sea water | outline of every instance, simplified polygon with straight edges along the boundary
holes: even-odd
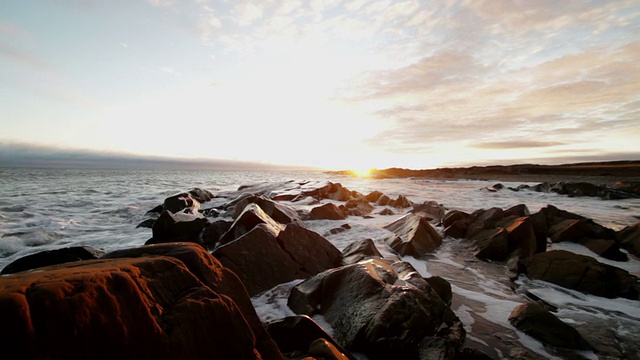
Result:
[[[208,206],[221,204],[242,193],[239,188],[246,185],[273,189],[277,192],[286,192],[307,181],[316,184],[330,181],[365,194],[377,190],[392,198],[403,195],[415,203],[434,200],[449,209],[457,209],[469,212],[492,207],[506,208],[523,203],[534,213],[547,204],[588,217],[602,225],[619,230],[640,220],[640,199],[612,200],[584,197],[569,197],[552,193],[508,190],[521,184],[504,182],[505,188],[497,192],[482,190],[498,181],[405,179],[383,179],[357,178],[320,172],[143,170],[1,168],[0,173],[0,269],[20,257],[37,252],[68,246],[85,245],[106,251],[142,245],[151,237],[151,229],[135,227],[148,217],[147,211],[162,203],[166,197],[197,187],[211,191],[217,197]],[[473,331],[483,322],[510,329],[515,342],[544,358],[557,357],[535,340],[512,328],[506,318],[514,307],[526,300],[522,294],[527,291],[560,308],[559,315],[565,321],[579,325],[597,320],[616,331],[615,337],[624,341],[640,337],[640,302],[623,299],[605,299],[568,290],[541,281],[532,281],[522,277],[514,284],[509,283],[502,265],[477,261],[467,253],[464,240],[445,238],[443,244],[428,260],[405,257],[423,276],[440,275],[451,282],[454,295],[453,309],[462,320],[469,335],[468,339],[497,357],[508,356],[491,344],[492,338]],[[306,221],[304,225],[324,236],[341,250],[353,241],[371,237],[383,255],[393,256],[383,241],[390,233],[381,227],[406,214],[406,210],[387,216],[376,215],[378,208],[370,218],[352,217],[338,221],[324,220]],[[264,322],[293,314],[285,305],[289,291],[300,279],[276,287],[252,299],[257,312]],[[625,262],[616,262],[601,258],[579,244],[552,244],[552,246],[591,256],[636,274],[640,273],[640,263],[635,259]],[[315,204],[287,202],[298,210],[309,211]],[[335,235],[329,231],[345,223],[352,225],[350,230]],[[315,319],[330,332],[330,326],[318,315]],[[594,358],[594,353],[582,353],[583,358]]]

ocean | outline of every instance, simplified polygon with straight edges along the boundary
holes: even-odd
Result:
[[[303,181],[340,183],[346,187],[364,194],[377,190],[393,198],[401,194],[417,204],[433,199],[450,210],[457,209],[469,212],[482,208],[499,207],[504,209],[519,204],[526,204],[532,213],[549,204],[587,217],[602,225],[618,230],[640,221],[640,199],[612,200],[584,197],[569,197],[552,193],[507,190],[522,183],[501,182],[506,188],[497,192],[481,190],[499,181],[404,179],[381,179],[357,178],[320,172],[143,170],[0,168],[0,268],[25,255],[66,246],[85,245],[106,251],[142,245],[151,237],[151,229],[135,227],[147,218],[146,213],[171,195],[198,187],[209,190],[218,197],[202,206],[206,208],[222,204],[242,192],[238,190],[240,186],[261,184],[282,190]],[[512,285],[504,273],[504,265],[481,262],[460,254],[466,248],[462,240],[445,238],[443,245],[428,259],[405,258],[424,276],[439,275],[450,281],[455,295],[454,310],[464,323],[470,342],[499,358],[508,356],[492,343],[491,335],[478,330],[488,324],[499,326],[521,346],[543,358],[561,358],[534,339],[512,328],[506,319],[513,308],[526,300],[522,294],[529,292],[558,307],[561,319],[594,332],[589,324],[597,320],[598,327],[607,326],[619,341],[632,343],[640,337],[640,304],[636,301],[621,299],[606,299],[579,293],[542,282],[522,278]],[[306,226],[324,236],[342,251],[350,242],[371,237],[383,254],[392,255],[382,242],[389,233],[381,227],[404,215],[397,212],[391,216],[374,215],[370,218],[350,217],[343,221],[320,220],[304,222]],[[265,322],[291,314],[285,303],[288,290],[298,281],[278,286],[252,299],[259,315]],[[600,261],[619,267],[636,274],[640,273],[640,262],[633,258],[623,263],[601,258],[580,245],[559,243],[551,246],[595,257]],[[351,224],[351,230],[337,234],[328,231],[345,223]],[[299,210],[308,210],[314,205],[289,203]],[[583,352],[579,355],[584,358],[598,358],[594,353]],[[330,326],[317,317],[318,322],[331,331]]]

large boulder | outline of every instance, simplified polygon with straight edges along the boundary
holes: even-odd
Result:
[[[191,244],[168,244],[143,247],[109,254],[99,260],[89,260],[47,267],[37,272],[26,272],[0,277],[0,328],[6,336],[0,337],[0,345],[7,354],[20,354],[20,358],[37,359],[75,359],[88,358],[111,359],[166,359],[187,358],[191,359],[232,358],[255,359],[284,359],[261,323],[242,284],[234,274],[226,269],[201,247]]]
[[[65,248],[43,251],[22,257],[10,263],[1,270],[0,275],[11,274],[47,266],[83,260],[97,259],[104,254],[104,251],[85,246],[74,246]]]
[[[327,203],[313,208],[312,208],[309,214],[309,219],[314,220],[342,220],[346,218],[348,214],[345,208],[337,206],[333,203]]]
[[[342,253],[343,257],[342,265],[354,264],[366,259],[371,258],[383,258],[383,257],[374,244],[372,239],[368,238],[362,240],[353,242],[343,249]]]
[[[259,224],[266,224],[270,227],[280,230],[284,228],[284,226],[276,221],[266,214],[258,204],[254,203],[248,203],[240,214],[235,220],[229,229],[220,238],[220,244],[225,244],[234,240],[249,232],[256,226]]]
[[[268,215],[274,220],[282,224],[287,224],[299,220],[296,210],[287,205],[276,202],[263,195],[261,196],[249,195],[251,196],[244,196],[240,201],[236,203],[233,217],[238,218],[245,209],[247,205],[252,203],[256,204]]]
[[[608,298],[622,297],[634,300],[640,299],[640,286],[639,279],[622,269],[598,262],[594,258],[562,250],[553,250],[536,254],[521,261],[520,270],[530,278],[550,282],[571,289]]]
[[[187,213],[181,212],[175,213],[165,210],[155,222],[152,227],[152,238],[145,244],[154,244],[170,242],[190,242],[202,244],[202,231],[209,223],[207,219],[200,213]]]
[[[250,295],[254,296],[279,284],[297,279],[304,279],[323,271],[340,265],[342,260],[341,252],[322,236],[295,223],[288,224],[284,229],[276,225],[263,223],[255,226],[252,230],[235,240],[225,244],[214,250],[213,254],[224,265],[233,271],[242,279]]]
[[[442,237],[430,223],[430,218],[410,213],[390,224],[383,227],[396,235],[386,240],[387,244],[397,253],[402,256],[409,256],[420,257],[435,250],[442,242]]]
[[[582,350],[588,350],[592,348],[591,346],[575,328],[565,323],[540,304],[536,302],[528,302],[516,307],[509,316],[509,320],[516,328],[548,345],[559,347]]]
[[[397,262],[390,264],[380,259],[372,259],[324,272],[301,283],[292,289],[288,302],[289,307],[296,313],[310,315],[321,313],[334,330],[334,338],[349,350],[365,353],[370,359],[419,359],[422,353],[438,354],[444,359],[453,359],[463,344],[465,335],[461,322],[428,283],[407,262]]]

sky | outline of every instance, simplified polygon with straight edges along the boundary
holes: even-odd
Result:
[[[20,154],[82,153],[99,155],[230,161],[335,169],[353,169],[398,167],[419,169],[452,166],[528,163],[555,164],[572,162],[640,159],[640,1],[502,1],[418,1],[312,0],[308,1],[128,0],[93,1],[69,0],[0,0],[0,159],[19,158]]]

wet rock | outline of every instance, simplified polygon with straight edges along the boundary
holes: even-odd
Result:
[[[464,220],[464,221],[469,223],[469,224],[475,220],[475,217],[465,212],[458,210],[452,210],[445,215],[442,222],[445,228],[450,226],[455,222],[459,220]]]
[[[257,196],[252,195],[244,197],[235,204],[234,218],[238,218],[242,213],[248,204],[256,204],[270,217],[274,220],[282,224],[287,224],[299,220],[297,213],[295,209],[287,205],[278,203],[264,196]]]
[[[434,289],[441,299],[447,306],[451,305],[453,295],[452,294],[451,284],[443,278],[439,276],[432,276],[425,279],[430,286]]]
[[[153,238],[146,242],[146,245],[171,242],[189,242],[202,244],[202,240],[201,231],[210,223],[201,214],[197,213],[193,214],[180,212],[174,214],[169,211],[164,211],[154,223],[152,229]]]
[[[22,257],[10,263],[1,270],[0,275],[12,274],[33,269],[54,265],[84,260],[96,259],[103,255],[104,251],[87,246],[77,246],[51,250],[43,251]]]
[[[638,278],[630,274],[625,270],[601,263],[591,257],[577,254],[562,250],[553,250],[536,254],[521,261],[521,269],[530,279],[538,279],[549,282],[571,289],[607,298],[622,297],[634,300],[640,299],[640,286],[638,282]]]
[[[392,201],[387,195],[381,195],[376,202],[377,205],[384,206],[390,205]]]
[[[203,229],[202,237],[203,245],[209,248],[213,248],[219,243],[221,238],[232,226],[233,222],[224,220],[218,220],[211,223]]]
[[[298,279],[304,279],[320,272],[340,265],[342,260],[342,254],[327,240],[318,234],[295,223],[288,224],[283,230],[279,225],[264,223],[257,225],[251,230],[237,239],[221,246],[214,250],[213,254],[224,265],[236,273],[242,280],[251,296],[271,288],[278,284]]]
[[[201,204],[205,202],[207,202],[213,199],[213,194],[209,191],[204,189],[198,188],[193,188],[188,192],[190,196]]]
[[[181,211],[185,209],[189,209],[186,212],[196,213],[200,207],[200,202],[194,199],[190,194],[185,192],[186,193],[182,193],[174,195],[165,199],[163,205],[163,211],[169,211],[172,213],[176,213]]]
[[[154,223],[155,223],[156,219],[146,219],[137,225],[136,228],[152,228]]]
[[[359,241],[355,241],[348,245],[342,252],[343,259],[342,264],[345,265],[354,264],[366,259],[373,258],[381,258],[383,257],[376,247],[372,240],[368,238]]]
[[[504,228],[485,230],[475,235],[472,239],[476,241],[476,247],[477,249],[474,255],[478,258],[484,260],[503,261],[509,256],[509,248],[508,233]]]
[[[342,220],[347,217],[347,213],[345,209],[338,206],[332,203],[327,203],[317,207],[315,207],[311,210],[309,214],[309,219],[314,220]]]
[[[355,198],[357,199],[352,199],[346,202],[345,206],[349,215],[356,216],[364,216],[370,214],[375,208],[364,198]]]
[[[206,359],[213,358],[284,359],[260,322],[242,285],[235,275],[223,267],[203,249],[196,245],[172,244],[149,246],[107,254],[101,259],[56,265],[41,272],[25,272],[0,278],[0,316],[3,320],[0,326],[4,334],[11,334],[0,339],[0,346],[8,353],[31,359],[78,359],[90,357],[109,359],[144,358],[167,359],[175,358]]]
[[[429,217],[433,220],[437,220],[438,223],[444,218],[445,214],[445,207],[441,204],[440,204],[435,201],[426,201],[423,203],[414,205],[411,211],[412,213],[419,214],[424,217]]]
[[[503,189],[504,187],[504,185],[500,183],[496,183],[496,184],[482,188],[481,190],[485,190],[491,192],[496,192]]]
[[[348,224],[344,224],[340,226],[341,227],[331,229],[330,228],[329,233],[334,235],[337,234],[341,233],[350,229],[351,229],[351,226]]]
[[[388,205],[400,209],[411,207],[413,206],[413,204],[409,199],[402,195],[399,195],[396,199],[391,201]]]
[[[525,204],[519,204],[505,210],[502,214],[503,218],[510,217],[516,217],[516,218],[520,217],[529,216],[530,212],[528,208]]]
[[[544,249],[546,246],[546,239],[542,239],[536,236],[532,219],[528,216],[523,216],[514,220],[508,225],[505,228],[508,234],[508,252],[510,253],[517,249],[520,250],[520,255],[525,258],[539,252],[539,249]],[[542,241],[544,243],[538,243]]]
[[[626,227],[617,233],[617,241],[620,245],[622,247],[637,257],[640,257],[640,222],[630,226]]]
[[[387,208],[385,208],[379,212],[379,215],[387,216],[390,215],[395,215],[395,214],[391,209]]]
[[[317,359],[332,360],[343,360],[356,359],[352,357],[348,357],[343,353],[332,343],[323,338],[321,338],[314,341],[310,346],[308,352],[310,356]]]
[[[165,207],[161,204],[146,212],[145,215],[156,214],[160,214],[163,212],[164,208]]]
[[[249,203],[235,220],[227,232],[220,237],[220,243],[225,244],[236,239],[250,231],[259,224],[266,224],[277,229],[281,229],[285,226],[277,222],[264,212],[260,206],[254,203]]]
[[[425,280],[408,263],[402,262],[390,264],[382,260],[373,259],[323,272],[301,283],[294,288],[289,296],[288,305],[296,313],[310,315],[321,313],[333,328],[336,341],[344,345],[347,349],[364,353],[371,359],[418,359],[422,349],[429,348],[445,352],[447,358],[453,358],[464,342],[465,334],[461,322]]]
[[[327,349],[326,343],[331,344],[332,348],[347,359],[355,360],[355,358],[339,344],[311,318],[305,315],[295,315],[272,321],[266,324],[267,330],[272,338],[276,343],[281,352],[289,358],[295,357],[300,358],[307,356],[328,356],[323,350]],[[323,345],[316,343],[317,340],[322,340]],[[340,356],[336,354],[331,354],[334,356]]]
[[[390,224],[385,226],[384,228],[396,234],[385,241],[394,251],[402,256],[410,256],[419,257],[431,252],[441,245],[442,241],[442,237],[429,222],[429,218],[413,214],[408,214]]]
[[[581,350],[588,350],[592,348],[577,330],[559,319],[545,308],[536,302],[528,302],[516,307],[509,316],[509,320],[516,328],[548,345]]]
[[[370,193],[365,197],[367,201],[375,203],[384,195],[382,192],[378,191],[374,191]]]

